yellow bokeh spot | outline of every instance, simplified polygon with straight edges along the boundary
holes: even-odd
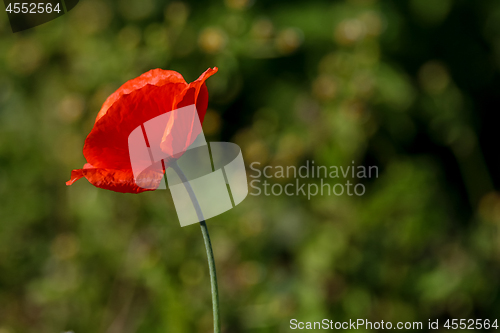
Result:
[[[222,29],[214,27],[207,27],[200,33],[198,41],[200,48],[207,53],[217,53],[221,51],[226,45],[227,41],[227,37],[225,33]]]

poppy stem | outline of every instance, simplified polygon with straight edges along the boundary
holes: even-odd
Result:
[[[206,249],[208,261],[211,283],[212,300],[213,306],[214,328],[214,333],[221,333],[221,327],[219,311],[219,297],[215,263],[209,232],[198,201],[189,181],[175,160],[170,161],[169,165],[177,174],[183,183],[190,197],[198,217]]]

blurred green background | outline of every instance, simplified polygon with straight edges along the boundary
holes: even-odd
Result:
[[[326,166],[378,165],[380,177],[367,180],[365,196],[317,196],[310,200],[302,196],[250,196],[237,207],[208,221],[217,263],[224,332],[290,332],[289,319],[304,321],[366,319],[373,321],[423,321],[453,318],[500,319],[500,194],[494,190],[500,185],[497,124],[500,101],[500,1],[418,0],[270,1],[235,0],[198,2],[140,0],[100,1],[82,0],[71,12],[51,22],[13,35],[5,13],[0,15],[0,333],[107,332],[212,332],[212,313],[208,271],[201,233],[197,225],[180,228],[169,191],[150,192],[137,195],[116,193],[95,188],[84,179],[66,188],[71,170],[83,166],[82,145],[103,102],[118,86],[152,68],[174,69],[191,82],[209,67],[218,66],[220,71],[206,82],[211,96],[204,127],[208,139],[234,142],[241,146],[247,166],[256,161],[264,165],[304,165],[307,160]]]

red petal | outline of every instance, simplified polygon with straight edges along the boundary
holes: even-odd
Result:
[[[177,108],[189,105],[196,104],[200,122],[203,122],[208,102],[208,92],[204,82],[209,77],[217,72],[217,67],[206,71],[195,81],[188,85],[180,74],[176,72],[158,69],[152,70],[124,84],[106,100],[97,116],[94,127],[86,139],[83,151],[88,162],[83,169],[73,170],[71,178],[66,185],[70,185],[80,178],[85,177],[94,185],[101,188],[126,193],[138,193],[149,190],[136,186],[132,172],[128,147],[128,137],[133,130],[148,120]],[[150,170],[145,179],[153,185],[148,188],[156,188],[160,183],[163,173],[156,170]]]
[[[178,83],[188,85],[181,74],[175,71],[158,69],[154,69],[149,71],[134,79],[128,81],[124,84],[116,91],[111,95],[107,99],[104,103],[96,118],[96,122],[107,113],[107,111],[121,96],[132,93],[132,92],[141,88],[148,84],[156,86],[162,86],[169,83]]]
[[[120,169],[131,169],[128,147],[128,137],[133,130],[148,120],[172,110],[175,97],[183,91],[187,84],[179,83],[169,83],[162,86],[156,86],[148,84],[141,88],[133,91],[120,97],[95,124],[94,127],[86,139],[83,151],[87,161],[97,168]]]
[[[123,193],[138,193],[155,190],[160,184],[163,178],[163,172],[148,171],[149,180],[148,189],[143,188],[136,185],[132,171],[127,169],[123,170],[104,169],[91,167],[72,171],[72,179],[65,184],[69,186],[77,180],[84,176],[92,185],[100,188]],[[78,172],[79,177],[75,179],[73,177],[73,172]],[[144,182],[144,177],[141,178]]]
[[[198,112],[199,118],[201,123],[203,123],[204,118],[208,104],[208,91],[206,87],[205,82],[207,79],[218,71],[217,67],[213,68],[208,68],[205,72],[201,74],[199,78],[188,85],[188,86],[178,99],[177,98],[175,104],[177,109],[179,108],[193,104],[195,104]]]
[[[201,131],[200,127],[195,125],[198,120],[194,119],[196,115],[189,112],[180,112],[174,114],[175,118],[166,127],[160,146],[162,151],[168,155],[177,158],[181,156],[194,141]],[[208,91],[204,81],[217,72],[217,67],[213,69],[209,69],[205,72],[195,81],[188,86],[180,97],[180,101],[176,105],[176,109],[195,104],[200,124],[203,122],[208,103]]]
[[[75,169],[77,170],[72,170],[71,175],[71,179],[68,181],[66,183],[67,186],[71,185],[78,180],[83,177],[84,177],[83,173],[83,169]]]

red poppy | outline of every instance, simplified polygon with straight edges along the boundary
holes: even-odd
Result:
[[[151,119],[168,112],[190,105],[195,104],[200,123],[203,123],[208,103],[208,91],[205,84],[206,79],[218,71],[217,67],[206,71],[194,82],[187,84],[182,75],[174,71],[158,69],[151,70],[125,83],[106,100],[98,114],[93,128],[85,141],[83,153],[88,163],[82,169],[72,170],[71,179],[65,184],[70,185],[84,176],[92,184],[97,187],[123,193],[138,193],[153,189],[146,189],[137,185],[134,179],[129,153],[128,138],[131,132],[139,126]],[[154,189],[159,185],[163,175],[163,170],[158,171],[150,170],[150,182],[154,185],[149,187]],[[172,135],[173,131],[168,131],[167,135]],[[186,142],[181,145],[188,145],[192,142]],[[162,141],[169,140],[165,136]]]

